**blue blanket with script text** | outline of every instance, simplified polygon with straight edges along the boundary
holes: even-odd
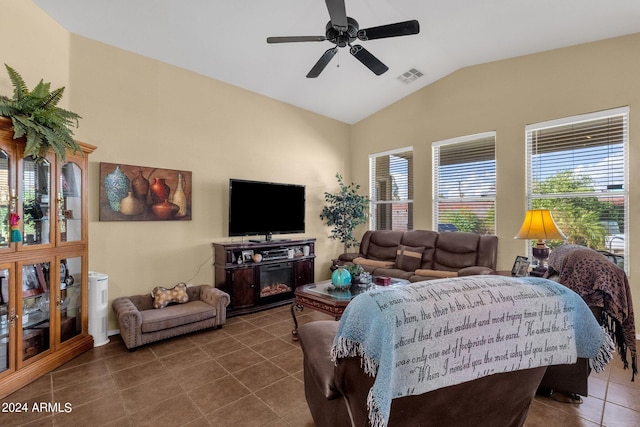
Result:
[[[496,276],[469,276],[456,278],[426,281],[406,285],[375,289],[354,298],[347,307],[342,317],[332,350],[332,359],[360,356],[364,371],[376,378],[368,397],[369,418],[373,427],[386,426],[393,398],[420,394],[497,373],[558,364],[574,363],[578,357],[589,358],[593,369],[601,371],[612,357],[613,342],[600,326],[582,299],[572,291],[554,282],[539,278],[516,278]]]

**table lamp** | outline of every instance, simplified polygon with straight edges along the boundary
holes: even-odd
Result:
[[[525,218],[519,231],[513,239],[522,239],[537,240],[536,244],[532,249],[533,256],[538,262],[538,266],[532,271],[532,275],[540,277],[547,271],[546,267],[544,267],[544,263],[549,256],[550,248],[546,245],[545,240],[549,240],[560,239],[565,240],[566,236],[559,230],[549,210],[545,209],[534,209],[527,211]]]

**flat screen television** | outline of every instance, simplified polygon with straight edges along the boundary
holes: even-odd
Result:
[[[305,232],[305,186],[301,185],[234,179],[229,180],[229,236],[265,235],[265,240],[271,240],[271,234],[292,234]]]

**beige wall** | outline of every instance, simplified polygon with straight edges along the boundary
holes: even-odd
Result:
[[[41,10],[33,5],[30,1],[0,0],[0,34],[1,38],[0,47],[0,94],[12,97],[13,89],[3,64],[7,64],[21,74],[27,85],[31,90],[42,78],[46,82],[52,82],[52,88],[65,87],[65,95],[59,106],[68,109],[70,92],[69,81],[69,62],[70,52],[68,46],[70,34]]]
[[[348,174],[350,128],[346,125],[184,70],[79,37],[71,36],[71,58],[72,106],[84,116],[78,137],[99,147],[91,157],[90,244],[90,269],[109,274],[109,299],[123,295],[148,292],[156,285],[171,286],[177,282],[213,283],[211,241],[231,241],[227,235],[228,181],[229,177],[301,184],[305,185],[307,199],[306,236],[318,238],[316,277],[327,278],[330,261],[339,251],[338,245],[324,238],[327,232],[318,218],[323,202],[324,191],[338,187],[334,177],[337,170]],[[100,161],[193,171],[192,221],[160,222],[102,222],[98,220],[99,165]],[[255,206],[255,214],[259,215],[270,206]],[[116,327],[115,319],[110,318],[110,329]]]
[[[640,218],[640,192],[635,184],[640,180],[640,171],[637,167],[640,155],[640,34],[628,36],[461,69],[352,126],[352,180],[368,184],[368,154],[409,146],[414,146],[414,167],[415,199],[414,224],[416,229],[432,229],[432,185],[431,144],[435,141],[493,130],[497,132],[496,162],[497,166],[497,200],[496,217],[499,240],[498,268],[510,271],[515,255],[526,253],[526,241],[513,240],[526,211],[525,184],[525,126],[532,123],[624,106],[630,106],[630,222],[630,275],[636,312],[640,312],[640,269],[635,261],[640,261],[640,228],[633,219]]]

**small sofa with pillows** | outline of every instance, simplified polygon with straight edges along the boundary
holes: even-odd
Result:
[[[343,265],[353,263],[361,265],[363,269],[375,276],[385,276],[404,279],[414,282],[431,279],[483,274],[495,274],[498,238],[494,235],[483,235],[465,232],[438,232],[426,230],[398,231],[369,231],[363,235],[358,253],[347,253],[339,256],[338,263]]]
[[[138,295],[117,298],[113,301],[112,306],[119,322],[120,332],[125,346],[130,350],[149,343],[192,332],[213,327],[221,328],[226,321],[226,308],[230,301],[229,294],[209,285],[188,286],[182,282],[171,288],[156,287],[150,294]]]

